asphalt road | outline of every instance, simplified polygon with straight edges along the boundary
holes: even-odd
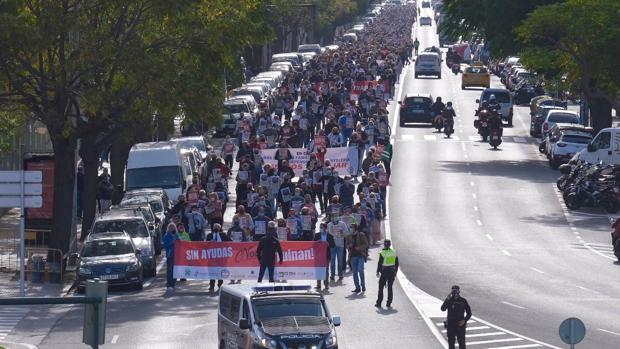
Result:
[[[478,317],[506,330],[515,332],[514,341],[504,337],[505,331],[469,338],[469,343],[477,341],[476,348],[497,347],[545,347],[544,343],[564,347],[558,336],[558,327],[563,319],[574,316],[584,320],[588,333],[579,348],[620,348],[620,326],[618,322],[620,285],[620,266],[614,263],[610,249],[609,216],[596,209],[568,212],[556,195],[555,182],[559,174],[549,168],[545,158],[538,153],[536,140],[529,136],[529,107],[515,107],[515,126],[504,130],[505,140],[496,152],[487,144],[481,142],[473,126],[475,103],[482,89],[460,90],[460,75],[454,76],[444,63],[443,79],[427,78],[414,79],[412,70],[404,80],[403,94],[421,92],[443,97],[444,102],[451,101],[455,104],[457,116],[455,137],[448,139],[425,125],[396,129],[390,208],[391,230],[404,273],[410,281],[432,296],[442,299],[449,293],[451,285],[458,284]],[[422,48],[438,43],[434,27],[421,27],[418,35]],[[500,87],[498,79],[493,78],[492,85]],[[544,342],[532,342],[525,337]]]

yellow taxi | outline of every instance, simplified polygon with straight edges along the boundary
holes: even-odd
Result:
[[[462,75],[462,79],[461,88],[464,89],[471,86],[482,87],[490,88],[490,76],[489,72],[487,68],[481,64],[473,64],[466,67]]]

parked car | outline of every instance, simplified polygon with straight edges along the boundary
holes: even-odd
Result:
[[[127,200],[131,199],[135,197],[148,197],[150,201],[152,197],[156,197],[157,201],[161,201],[162,207],[161,209],[153,208],[153,210],[159,217],[163,219],[165,214],[172,208],[171,201],[167,194],[165,190],[161,188],[145,188],[141,189],[135,189],[126,191],[123,197],[123,200]],[[148,203],[153,207],[154,204]]]
[[[142,197],[136,197],[122,200],[120,204],[112,207],[115,209],[122,210],[133,210],[134,213],[141,213],[146,222],[149,232],[152,237],[155,253],[156,256],[161,254],[161,244],[160,244],[164,229],[165,217],[162,219],[160,215],[155,212],[154,208],[158,208],[158,202],[155,197],[150,198],[150,199]]]
[[[580,120],[579,116],[576,112],[564,110],[553,109],[548,112],[546,117],[541,127],[541,134],[544,138],[554,124],[558,123],[579,124]]]
[[[297,51],[298,53],[313,52],[318,55],[319,54],[321,53],[321,46],[318,44],[301,44],[303,45],[299,45]]]
[[[547,135],[546,144],[546,152],[551,168],[556,169],[562,164],[567,163],[574,155],[587,147],[593,137],[592,133],[593,129],[582,125],[566,124],[556,123]]]
[[[213,147],[207,142],[203,136],[192,136],[188,137],[184,137],[176,138],[169,139],[176,143],[183,149],[190,149],[194,148],[198,150],[200,157],[201,162],[205,160],[209,152],[213,151]]]
[[[140,256],[142,251],[136,248],[128,234],[124,232],[108,232],[99,234],[89,235],[85,241],[79,253],[74,255],[77,261],[76,278],[77,292],[82,294],[85,290],[86,281],[97,278],[101,280],[106,280],[109,286],[129,286],[140,291],[143,287],[143,268]]]
[[[303,62],[301,58],[300,54],[299,54],[295,52],[290,52],[288,53],[283,53],[273,54],[271,59],[272,63],[281,62],[290,62],[293,66],[295,70],[301,70]]]
[[[293,65],[289,62],[275,62],[277,63],[272,63],[270,67],[269,66],[269,71],[280,71],[286,73],[294,71],[294,69]]]
[[[509,126],[512,126],[513,122],[513,104],[512,97],[509,91],[505,89],[493,88],[487,88],[482,91],[480,98],[475,101],[479,104],[478,109],[481,109],[482,104],[484,101],[488,101],[491,95],[495,95],[497,103],[500,105],[501,109],[500,111],[502,119],[507,121]]]
[[[537,113],[531,116],[530,131],[530,135],[534,137],[543,137],[541,132],[543,123],[546,118],[548,113],[552,110],[564,110],[563,108],[552,106],[544,106],[537,109]]]
[[[125,210],[111,210],[96,218],[91,229],[90,235],[94,235],[111,232],[126,232],[131,238],[135,247],[139,249],[141,254],[141,264],[144,266],[145,276],[155,276],[156,272],[156,263],[154,238],[150,233],[153,229],[149,229],[142,213]]]
[[[414,72],[415,79],[422,75],[430,75],[437,76],[437,78],[441,79],[441,59],[440,55],[434,52],[421,52],[417,57],[415,61]]]
[[[405,127],[407,123],[433,123],[434,115],[431,109],[434,100],[430,94],[414,94],[416,95],[406,96],[403,101],[399,101],[400,109],[400,119],[399,124],[401,127]]]

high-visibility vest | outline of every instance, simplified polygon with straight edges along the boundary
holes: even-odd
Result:
[[[396,257],[397,257],[396,253],[393,249],[389,248],[390,249],[384,249],[380,252],[380,256],[384,257],[383,258],[383,266],[386,267],[390,267],[395,266],[396,262]]]

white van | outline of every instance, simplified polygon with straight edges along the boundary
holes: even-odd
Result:
[[[584,149],[574,156],[578,159],[593,164],[601,162],[605,164],[617,165],[620,164],[620,128],[605,128],[600,131],[588,145],[586,149]]]
[[[434,52],[421,52],[417,57],[415,61],[415,70],[414,74],[416,79],[420,75],[431,75],[436,76],[441,80],[441,59],[440,55]]]
[[[135,144],[131,149],[128,157],[126,173],[126,190],[146,188],[163,188],[171,200],[176,202],[178,197],[184,192],[187,187],[188,183],[191,183],[192,173],[187,171],[180,149],[176,142],[169,141],[165,142],[152,142]]]

